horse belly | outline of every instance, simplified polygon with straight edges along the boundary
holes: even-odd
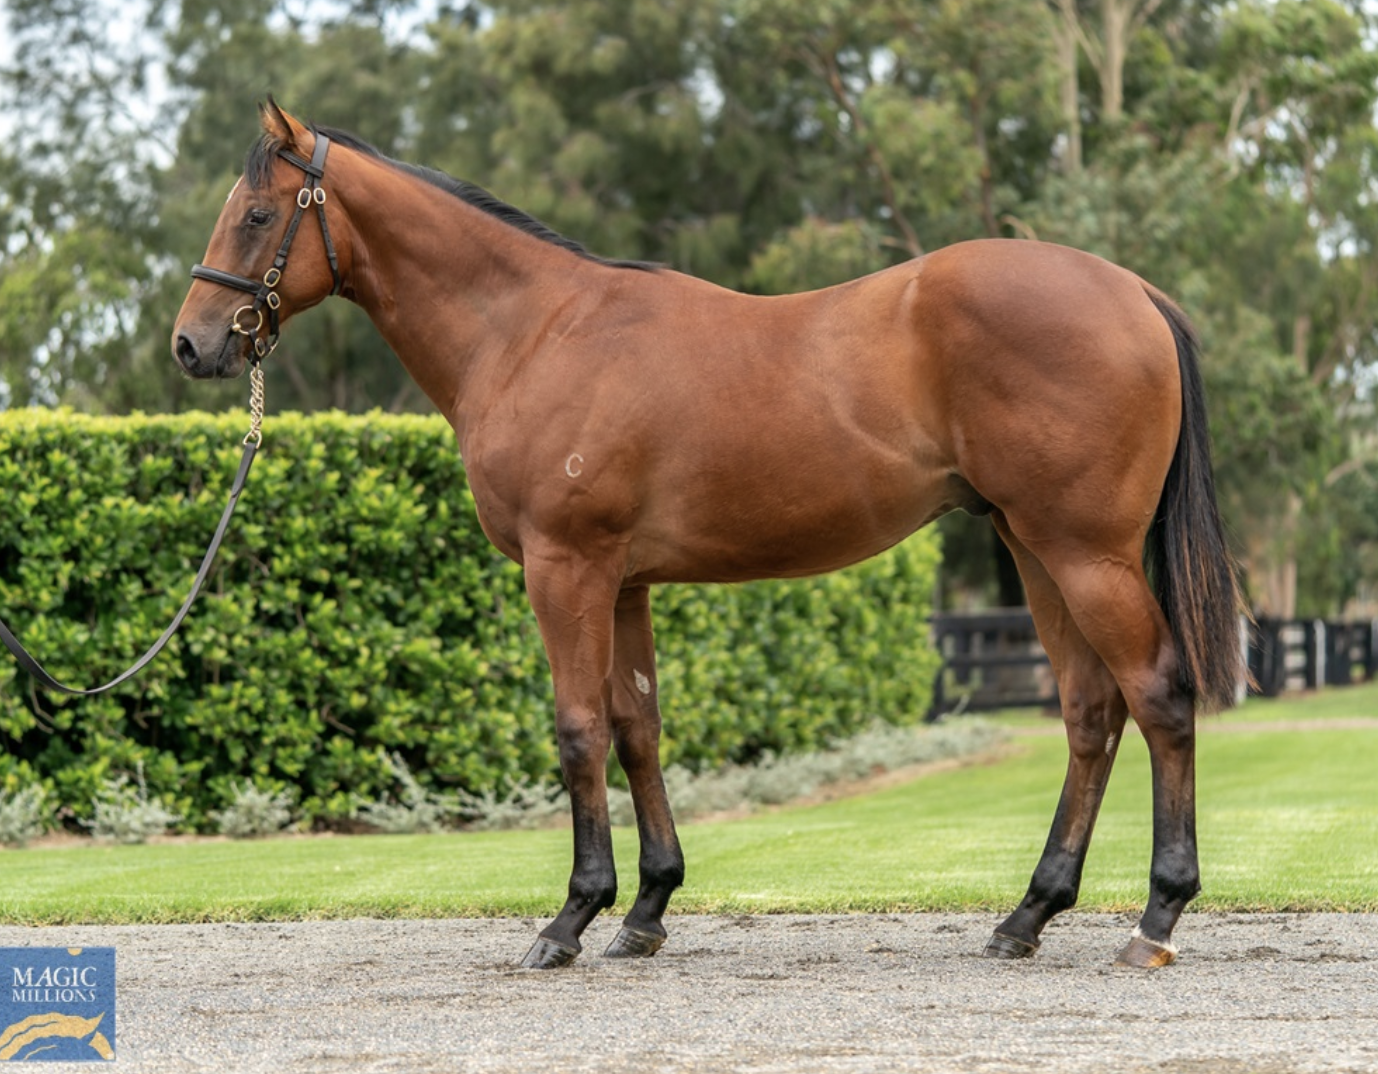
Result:
[[[918,448],[880,450],[872,443],[864,452],[820,437],[782,451],[780,443],[757,443],[753,449],[727,453],[667,486],[673,493],[652,496],[641,519],[633,548],[633,566],[637,581],[733,582],[761,578],[807,576],[839,569],[880,553],[956,506],[964,506],[962,491],[928,451]]]

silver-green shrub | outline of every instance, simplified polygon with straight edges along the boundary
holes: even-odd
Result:
[[[281,833],[293,822],[294,795],[288,790],[276,792],[259,789],[249,782],[233,785],[231,802],[222,810],[209,815],[216,822],[218,833],[237,839],[257,837]]]
[[[54,825],[54,811],[48,799],[47,791],[40,785],[35,784],[13,792],[0,791],[0,844],[15,847],[23,847],[31,840],[40,836]]]
[[[534,783],[522,778],[504,791],[489,791],[479,795],[462,792],[457,794],[460,815],[467,829],[479,831],[506,830],[541,827],[552,819],[568,813],[570,808],[567,793],[557,784],[546,782]]]
[[[389,834],[407,834],[442,831],[450,821],[460,813],[461,808],[456,796],[436,793],[422,786],[401,756],[391,752],[384,760],[400,787],[400,793],[385,800],[367,802],[355,813],[355,819]]]
[[[136,770],[136,780],[132,785],[127,775],[105,780],[93,803],[93,818],[81,822],[90,829],[95,838],[126,844],[139,844],[154,836],[165,834],[170,827],[181,820],[181,816],[170,811],[158,800],[150,799],[141,764]]]

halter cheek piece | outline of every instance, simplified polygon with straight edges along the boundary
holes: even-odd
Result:
[[[319,219],[326,252],[334,283],[330,295],[339,295],[342,285],[336,253],[328,228],[325,211],[326,193],[320,186],[329,147],[329,138],[318,133],[313,156],[309,162],[287,150],[279,149],[276,154],[305,173],[304,185],[298,192],[295,211],[271,266],[260,280],[197,264],[189,270],[192,277],[235,289],[254,295],[253,303],[240,306],[232,316],[229,331],[252,338],[255,364],[267,357],[277,345],[279,334],[279,309],[282,301],[276,290],[285,269],[289,252],[304,213],[314,204]],[[268,333],[262,336],[266,310]]]

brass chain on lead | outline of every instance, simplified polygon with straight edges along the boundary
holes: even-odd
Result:
[[[256,361],[251,364],[249,376],[251,388],[249,404],[251,427],[243,442],[246,446],[252,443],[255,447],[261,445],[263,439],[262,426],[265,405],[264,376],[262,365]]]

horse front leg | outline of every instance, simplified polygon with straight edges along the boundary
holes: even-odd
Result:
[[[616,608],[612,694],[612,726],[616,754],[627,776],[634,805],[640,845],[638,894],[618,936],[606,951],[608,957],[648,957],[663,945],[667,933],[661,921],[673,892],[684,880],[684,859],[677,838],[659,759],[661,720],[658,704],[654,647],[648,588],[642,587],[622,592]]]
[[[609,709],[609,681],[613,660],[613,612],[618,586],[605,569],[566,556],[543,561],[528,556],[526,563],[526,590],[540,628],[552,672],[560,762],[572,808],[574,856],[566,903],[523,959],[523,967],[547,969],[568,965],[581,952],[580,936],[599,912],[616,902],[617,886],[606,793],[606,765],[612,737]]]

